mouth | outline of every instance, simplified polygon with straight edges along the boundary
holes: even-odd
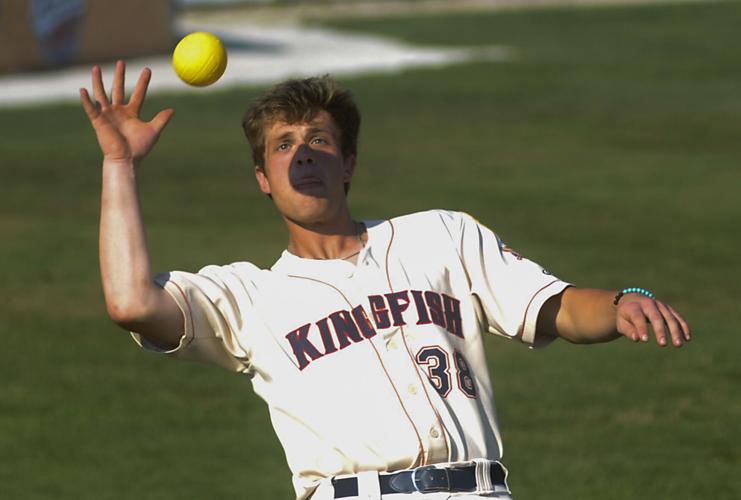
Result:
[[[295,189],[304,189],[323,185],[321,179],[314,177],[305,177],[300,179],[295,180],[292,184]]]

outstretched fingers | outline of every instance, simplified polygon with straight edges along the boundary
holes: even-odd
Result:
[[[162,132],[167,125],[174,114],[174,110],[170,108],[158,112],[154,117],[149,123],[154,127],[158,135]]]
[[[137,115],[139,114],[146,94],[151,77],[151,70],[148,68],[144,68],[141,73],[135,87],[130,99],[129,104]]]
[[[86,88],[80,88],[80,99],[83,107],[90,121],[92,121],[96,119],[100,111],[92,101],[88,92]]]
[[[111,103],[115,105],[119,105],[124,103],[125,93],[124,86],[125,88],[125,63],[119,59],[116,63],[114,74],[112,87]]]
[[[101,109],[106,109],[109,105],[108,98],[104,88],[102,77],[102,71],[99,65],[95,65],[92,69],[92,83],[93,95],[98,104]]]

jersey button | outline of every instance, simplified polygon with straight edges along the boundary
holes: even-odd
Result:
[[[395,341],[391,340],[387,345],[388,350],[393,350],[397,349],[397,345]]]
[[[417,393],[417,387],[413,384],[409,384],[407,390],[410,395],[416,395]]]
[[[440,432],[437,428],[433,427],[430,431],[430,436],[435,439],[440,437]]]

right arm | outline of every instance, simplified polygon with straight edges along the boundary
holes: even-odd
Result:
[[[92,87],[96,103],[92,102],[86,89],[80,89],[82,104],[95,131],[103,156],[99,252],[102,283],[107,310],[112,320],[125,329],[139,333],[158,347],[171,349],[177,346],[183,331],[183,313],[167,292],[154,283],[141,213],[138,192],[138,177],[141,161],[150,151],[173,114],[171,109],[162,110],[149,122],[142,121],[139,116],[151,74],[147,68],[143,71],[128,103],[124,103],[124,64],[120,60],[116,65],[110,102],[104,90],[100,68],[96,66],[92,71]]]

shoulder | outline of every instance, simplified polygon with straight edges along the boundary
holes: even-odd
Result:
[[[463,212],[440,209],[433,209],[395,217],[389,220],[389,240],[397,252],[404,247],[417,254],[421,252],[430,252],[430,249],[434,249],[434,253],[445,253],[444,249],[457,252],[461,245],[465,235],[475,232],[472,226],[476,224],[474,218]]]
[[[198,271],[198,274],[206,276],[215,277],[237,276],[239,277],[258,276],[269,271],[260,268],[249,262],[235,262],[227,264],[219,265],[213,264],[205,266]]]
[[[441,209],[428,209],[430,210],[421,211],[398,216],[391,219],[391,222],[396,225],[415,225],[419,224],[430,225],[438,225],[441,223],[447,223],[461,218],[467,215],[463,212]]]
[[[262,269],[249,262],[236,262],[227,264],[211,264],[203,267],[196,273],[180,271],[173,271],[169,273],[168,279],[178,282],[183,282],[199,288],[205,291],[212,289],[253,289],[270,278],[270,271]]]
[[[461,232],[466,225],[473,224],[477,224],[477,220],[467,213],[463,212],[443,209],[431,209],[392,218],[390,222],[394,227],[407,232],[418,234],[426,234],[440,232],[449,236],[453,237]]]

